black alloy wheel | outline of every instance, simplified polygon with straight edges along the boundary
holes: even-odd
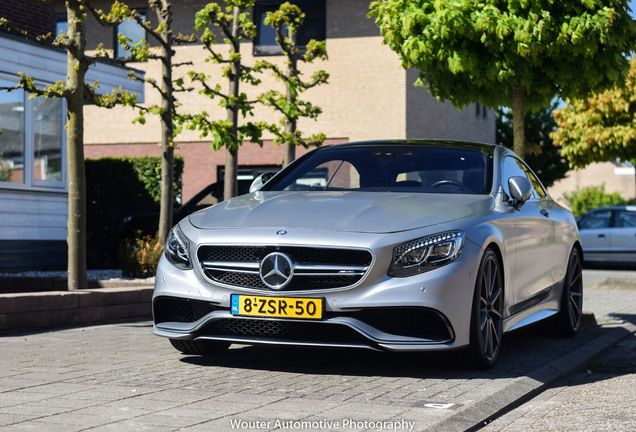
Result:
[[[471,366],[482,369],[486,369],[492,367],[499,355],[503,331],[504,286],[502,269],[498,257],[492,249],[488,249],[483,256],[476,282],[471,320],[469,351],[471,355]]]
[[[561,302],[561,308],[557,316],[558,331],[561,336],[572,337],[576,335],[580,329],[582,317],[583,291],[582,264],[581,253],[575,246],[571,251],[568,263],[567,272],[565,277]]]

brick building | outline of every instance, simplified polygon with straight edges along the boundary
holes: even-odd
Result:
[[[37,4],[33,2],[22,0],[3,0],[0,3],[0,16],[10,21],[15,30],[14,34],[18,34],[25,32],[31,37],[35,37],[46,34],[55,30],[55,9],[53,3],[43,3]]]
[[[308,135],[315,132],[324,132],[328,138],[327,144],[372,139],[435,138],[495,142],[495,114],[476,104],[458,112],[450,103],[440,103],[424,90],[413,86],[418,72],[402,69],[397,55],[385,46],[373,20],[367,17],[370,0],[296,0],[307,14],[308,32],[326,38],[329,61],[300,66],[305,76],[310,76],[316,69],[325,69],[330,75],[329,84],[309,90],[302,96],[324,110],[318,121],[308,120],[299,122],[299,129]],[[160,155],[160,129],[158,121],[149,115],[146,125],[131,124],[136,113],[127,107],[105,111],[87,106],[86,113],[85,138],[87,157],[126,155]],[[197,132],[185,131],[176,137],[177,153],[184,156],[183,197],[185,201],[206,185],[217,180],[224,163],[224,151],[213,152],[208,139],[200,138]],[[247,142],[239,151],[239,168],[249,173],[251,169],[279,165],[282,160],[282,147],[275,146],[269,140],[262,149]],[[207,55],[200,43],[176,47],[176,62],[192,62],[193,66],[180,67],[175,72],[175,78],[194,70],[220,78],[220,66],[204,61]],[[194,14],[205,6],[206,0],[172,0],[174,32],[188,34],[194,32]],[[260,27],[255,42],[247,41],[240,45],[244,63],[250,65],[262,55],[268,55],[268,60],[282,62],[282,56],[272,55],[276,47],[269,45],[266,27]],[[220,119],[225,119],[225,113],[215,101],[193,92],[177,95],[184,112],[196,113],[204,110]],[[89,49],[103,43],[106,48],[117,48],[113,30],[104,28],[89,18],[87,24]],[[241,87],[251,98],[271,87],[281,86],[265,74],[260,88]],[[147,77],[158,79],[160,71],[159,63],[152,62],[130,65],[146,71]],[[279,117],[266,107],[256,109],[254,120],[275,122]],[[279,1],[258,2],[252,15],[258,23],[264,11],[276,7]],[[58,25],[63,25],[65,8],[63,0],[55,0]],[[157,93],[147,85],[145,101],[149,104],[160,102]],[[94,0],[95,7],[110,10],[111,0]],[[147,8],[147,1],[128,0],[130,7]]]

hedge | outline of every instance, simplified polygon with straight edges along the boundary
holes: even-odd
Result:
[[[130,157],[106,157],[85,160],[87,195],[87,242],[89,250],[89,267],[96,268],[116,265],[116,252],[118,245],[113,243],[117,236],[111,231],[117,228],[117,219],[124,214],[132,214],[140,211],[157,209],[160,201],[161,169],[160,171],[161,157]],[[174,165],[175,178],[174,185],[175,206],[180,204],[184,158],[175,154]]]

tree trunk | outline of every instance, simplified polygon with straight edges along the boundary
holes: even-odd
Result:
[[[296,44],[296,33],[292,31],[292,29],[288,27],[288,37],[294,50],[289,57],[288,69],[287,74],[288,78],[295,78],[298,76],[297,61],[297,51],[295,50]],[[284,144],[284,158],[283,162],[284,166],[288,165],[295,159],[296,151],[296,146],[294,142],[289,142],[289,141]],[[285,116],[285,123],[284,128],[286,133],[293,134],[297,131],[297,119],[291,119]],[[286,101],[290,104],[296,101],[288,84],[286,87]]]
[[[232,135],[235,141],[231,143],[226,143],[226,158],[224,180],[224,199],[226,200],[236,196],[238,192],[238,183],[237,179],[238,169],[238,149],[240,145],[238,134],[238,116],[239,112],[238,102],[241,64],[240,57],[230,63],[230,75],[228,95],[232,98],[228,103],[227,112],[227,121],[232,123]],[[229,57],[232,58],[234,53],[240,53],[240,44],[238,40],[239,31],[238,18],[240,11],[239,7],[235,6],[233,10],[232,40],[230,46],[230,52]]]
[[[525,156],[525,111],[524,90],[520,83],[519,79],[516,85],[513,86],[512,92],[513,98],[512,102],[513,120],[513,151],[523,159]]]
[[[86,242],[86,187],[84,153],[83,131],[84,79],[87,68],[87,64],[83,58],[85,48],[84,15],[79,2],[75,0],[66,0],[67,9],[69,41],[73,46],[67,50],[67,85],[69,92],[67,99],[68,118],[66,128],[67,132],[68,176],[69,180],[68,201],[68,235],[67,239],[68,253],[68,290],[85,289],[87,285]]]
[[[161,118],[162,128],[161,147],[162,151],[161,168],[161,186],[160,213],[158,231],[158,238],[161,243],[165,244],[169,232],[173,225],[174,181],[174,134],[172,118],[173,112],[172,62],[171,29],[171,14],[170,5],[167,0],[161,0],[160,4],[156,6],[159,25],[163,27],[161,36],[166,45],[161,47],[162,80],[161,84],[162,96],[161,106],[162,110]]]

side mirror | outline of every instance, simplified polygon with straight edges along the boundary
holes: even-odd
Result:
[[[514,204],[518,211],[522,209],[524,203],[532,196],[533,191],[532,186],[529,180],[526,177],[519,176],[515,177],[511,177],[508,182],[510,192],[514,201]]]
[[[249,192],[254,192],[259,190],[276,174],[272,172],[267,172],[261,174],[253,180],[252,184],[250,185]]]

